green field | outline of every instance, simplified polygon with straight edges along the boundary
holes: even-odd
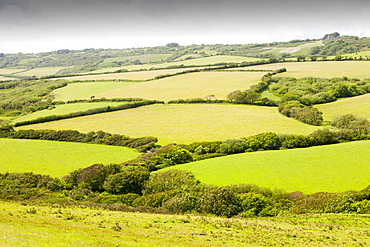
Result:
[[[137,65],[133,65],[118,67],[116,69],[138,70],[142,69],[159,68],[164,68],[170,66],[177,66],[181,65],[190,66],[195,65],[199,66],[206,65],[211,65],[219,63],[240,63],[246,61],[254,61],[263,60],[265,59],[257,58],[237,56],[216,55],[218,56],[213,56],[201,58],[192,59],[188,60],[173,62],[169,62],[157,64],[149,64]]]
[[[211,247],[216,246],[366,246],[370,244],[368,235],[369,215],[330,215],[326,214],[314,215],[283,216],[263,219],[234,219],[188,215],[173,215],[130,213],[88,209],[70,208],[56,208],[44,206],[33,206],[2,202],[0,202],[0,226],[2,230],[0,237],[0,246],[89,246],[93,247],[124,246],[185,246]]]
[[[120,80],[118,79],[125,80],[146,80],[155,78],[157,76],[167,74],[173,74],[184,71],[193,69],[195,68],[183,68],[179,69],[166,69],[162,70],[140,71],[134,72],[114,73],[108,74],[90,75],[76,76],[68,77],[54,78],[56,79],[77,80]],[[115,68],[116,72],[117,68]]]
[[[66,175],[70,172],[77,169],[87,167],[91,165],[100,163],[104,164],[115,163],[120,163],[137,157],[139,154],[136,150],[123,147],[108,146],[93,144],[72,143],[51,141],[29,140],[0,139],[0,150],[2,150],[2,154],[0,158],[0,173],[11,172],[30,172],[50,175],[54,177],[61,177]]]
[[[23,71],[26,69],[9,69],[1,68],[0,71],[0,75],[9,74],[17,73],[21,71]]]
[[[267,151],[240,154],[205,160],[177,166],[171,168],[191,171],[201,182],[218,185],[227,185],[244,183],[249,184],[255,184],[259,186],[271,188],[283,189],[289,192],[300,191],[304,193],[327,192],[341,192],[349,190],[361,190],[370,185],[370,141],[360,141],[355,142],[291,150]]]
[[[352,78],[357,78],[361,79],[370,78],[370,62],[368,61],[320,61],[316,62],[301,62],[281,63],[261,65],[255,66],[245,67],[246,70],[253,69],[270,70],[274,70],[286,67],[287,72],[279,75],[279,76],[290,77],[295,77],[299,78],[308,76],[317,77],[329,78],[346,76]]]
[[[197,141],[203,141],[222,140],[245,137],[268,131],[279,133],[309,134],[321,127],[307,125],[282,115],[278,111],[276,107],[262,107],[246,105],[219,105],[215,104],[181,105],[174,105],[154,105],[114,112],[81,117],[33,125],[23,126],[19,129],[74,129],[82,132],[86,132],[94,130],[103,130],[110,133],[115,133],[127,135],[133,137],[153,136],[158,137],[161,144],[166,144],[174,142],[179,143],[189,143]]]
[[[370,119],[370,94],[365,94],[367,95],[363,95],[350,98],[343,99],[333,102],[325,104],[317,105],[316,106],[322,113],[323,111],[323,116],[325,120],[333,120],[337,116],[345,114],[352,114],[357,115],[364,118]]]
[[[72,104],[58,105],[54,108],[49,110],[50,109],[34,112],[34,113],[23,116],[20,117],[14,120],[14,122],[19,122],[32,120],[37,118],[49,116],[54,115],[63,115],[75,112],[84,111],[91,109],[100,108],[110,106],[115,106],[123,104],[126,104],[123,102],[101,102],[97,103],[80,103]]]
[[[251,85],[257,84],[257,83],[266,72],[196,72],[198,73],[193,73],[170,77],[152,81],[137,83],[126,87],[104,92],[95,96],[99,98],[103,97],[110,98],[121,98],[137,97],[141,98],[166,101],[171,100],[193,98],[203,98],[209,95],[214,95],[218,99],[225,99],[228,94],[236,90],[244,90],[249,89]]]
[[[66,68],[67,67],[47,67],[43,68],[39,68],[33,69],[18,73],[15,74],[18,76],[34,76],[38,77],[50,75],[54,75],[55,74],[59,71]]]
[[[0,81],[3,81],[14,80],[14,78],[8,77],[0,76]]]
[[[92,96],[96,96],[98,94],[116,89],[126,87],[134,83],[130,82],[123,82],[115,81],[113,82],[94,82],[72,83],[69,84],[65,87],[54,90],[53,92],[56,101],[65,101],[79,99],[88,99]]]

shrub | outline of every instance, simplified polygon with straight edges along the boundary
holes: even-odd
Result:
[[[182,194],[178,194],[172,198],[163,203],[163,208],[164,208],[170,212],[176,214],[188,212],[195,210],[197,206],[198,201],[197,197],[194,196],[188,193],[180,193]]]
[[[203,213],[208,213],[213,214],[218,216],[222,216],[231,217],[238,214],[241,211],[240,200],[230,189],[223,188],[219,188],[204,194],[200,199],[199,204],[199,211]]]
[[[179,170],[171,170],[173,169],[162,172],[152,173],[149,179],[145,185],[145,188],[143,192],[145,195],[150,194],[168,191],[176,189],[180,189],[184,191],[189,191],[196,186],[199,182],[194,176],[191,172],[187,171]]]
[[[229,154],[244,153],[247,148],[247,144],[245,140],[239,139],[228,139],[230,140],[223,141],[220,145],[219,147],[220,153],[225,154]]]
[[[123,172],[112,175],[108,177],[104,183],[103,188],[108,192],[114,194],[125,194],[130,193],[141,194],[144,186],[145,181],[149,180],[150,172],[146,171],[132,171],[134,172],[127,171],[123,171]]]

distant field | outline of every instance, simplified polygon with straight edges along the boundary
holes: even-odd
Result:
[[[134,83],[131,82],[123,82],[116,81],[112,82],[93,82],[71,83],[65,87],[54,90],[53,93],[55,96],[55,100],[60,101],[65,101],[77,99],[86,99],[101,93],[109,91],[120,88],[126,87]]]
[[[111,58],[107,58],[103,61],[105,62],[101,64],[102,66],[106,63],[108,64],[114,62],[123,62],[127,60],[131,61],[140,60],[140,62],[144,63],[159,62],[173,55],[171,54],[147,54],[143,55],[131,56],[121,57]]]
[[[199,72],[188,74],[165,78],[153,81],[137,83],[126,87],[104,92],[95,96],[99,98],[103,97],[110,98],[114,98],[121,97],[125,98],[130,97],[138,97],[148,99],[164,100],[165,101],[177,99],[196,98],[203,98],[209,95],[214,95],[218,99],[225,99],[228,94],[236,90],[244,90],[249,89],[251,85],[257,84],[257,83],[266,72]]]
[[[370,94],[365,94],[367,95],[363,95],[345,99],[343,99],[333,102],[325,104],[318,105],[314,106],[323,112],[323,116],[325,120],[332,120],[334,117],[345,114],[354,114],[365,118],[370,119]]]
[[[6,69],[2,68],[1,70],[0,68],[0,75],[5,74],[10,74],[15,73],[26,70],[24,69]]]
[[[79,168],[83,168],[95,164],[101,163],[105,164],[114,163],[120,163],[137,157],[139,154],[136,150],[123,147],[108,146],[93,144],[74,143],[51,141],[30,140],[0,139],[0,150],[2,150],[2,154],[0,157],[0,173],[11,172],[31,172],[50,175],[56,177],[60,177],[66,175],[70,172]]]
[[[206,160],[175,166],[170,168],[174,169],[189,170],[202,182],[210,184],[221,185],[226,185],[244,183],[252,184],[273,189],[278,188],[283,189],[289,192],[300,191],[305,193],[326,192],[338,192],[350,190],[361,190],[370,185],[370,141],[361,141],[348,143],[300,149],[273,151],[266,151],[240,154]]]
[[[0,81],[14,80],[14,78],[8,77],[0,76]]]
[[[106,74],[92,75],[76,76],[68,77],[54,78],[56,79],[77,80],[110,80],[114,79],[131,80],[146,80],[155,78],[157,76],[167,74],[173,74],[184,71],[194,69],[192,68],[184,68],[180,69],[170,69],[160,70],[144,71],[132,72],[118,73]],[[116,67],[114,71],[118,70],[117,69]]]
[[[218,55],[216,56],[212,56],[203,58],[199,58],[181,61],[173,62],[169,62],[157,64],[132,65],[128,66],[123,66],[116,69],[120,69],[137,70],[143,69],[158,68],[164,68],[170,66],[178,66],[182,64],[187,66],[196,65],[206,65],[220,63],[227,63],[234,62],[238,63],[246,61],[254,61],[263,60],[265,59],[248,57],[234,56]]]
[[[280,133],[308,134],[318,129],[319,127],[307,125],[292,119],[285,117],[278,113],[277,108],[273,107],[263,107],[243,105],[207,105],[199,104],[197,105],[154,105],[114,112],[81,117],[34,125],[23,126],[19,129],[74,129],[84,132],[95,130],[102,130],[112,133],[117,133],[127,135],[133,137],[154,136],[159,138],[160,144],[166,144],[174,142],[179,143],[189,143],[197,141],[202,141],[223,140],[235,138],[239,138],[270,131]]]
[[[15,74],[18,76],[35,76],[37,77],[50,75],[54,75],[59,71],[62,69],[64,69],[67,67],[46,67],[44,68],[38,68],[29,70],[24,72],[18,73]]]
[[[243,69],[254,69],[273,70],[282,68],[286,67],[287,71],[288,72],[280,74],[277,76],[291,77],[295,77],[299,78],[308,76],[317,77],[323,77],[327,78],[348,76],[347,77],[363,79],[370,78],[370,61],[320,61],[318,62],[301,62],[281,63],[261,65],[255,66],[246,67]]]
[[[48,109],[36,112],[33,113],[28,115],[22,116],[14,120],[16,121],[13,122],[17,122],[26,121],[38,118],[43,117],[54,115],[62,115],[80,111],[85,111],[91,109],[99,108],[109,106],[115,106],[123,104],[126,104],[123,102],[100,102],[98,103],[78,103],[74,104],[58,105],[53,109],[49,110]]]

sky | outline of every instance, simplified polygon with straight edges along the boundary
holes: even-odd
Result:
[[[173,42],[181,45],[202,44],[234,44],[267,43],[277,41],[288,41],[296,39],[321,38],[327,33],[338,32],[342,35],[353,35],[361,37],[370,37],[370,31],[368,27],[370,21],[370,1],[365,0],[187,0],[0,0],[0,53],[35,53],[66,49],[72,50],[90,48],[127,48],[160,46]]]

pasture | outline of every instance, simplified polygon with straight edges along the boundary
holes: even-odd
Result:
[[[59,71],[66,68],[67,67],[45,67],[41,68],[37,68],[29,70],[28,70],[21,72],[15,74],[18,76],[34,76],[38,77],[50,75],[54,75],[58,73],[58,71]]]
[[[70,172],[80,168],[84,168],[92,165],[102,163],[102,164],[121,163],[136,158],[139,154],[136,150],[124,147],[97,145],[99,144],[89,144],[36,140],[27,140],[5,139],[0,139],[0,150],[2,150],[2,154],[0,158],[0,173],[11,172],[30,172],[50,175],[54,177],[61,177],[66,175]]]
[[[341,77],[346,76],[352,78],[357,78],[361,79],[370,78],[369,72],[370,68],[370,61],[318,61],[316,62],[299,62],[281,63],[261,65],[245,67],[244,69],[249,70],[249,69],[274,70],[286,67],[287,71],[288,72],[277,75],[280,77],[295,77],[300,78],[309,76],[314,77],[321,77],[326,78]]]
[[[45,123],[18,127],[21,129],[73,129],[83,132],[88,132],[94,130],[102,130],[111,133],[115,133],[127,135],[133,137],[154,136],[158,138],[160,144],[177,143],[189,143],[197,141],[205,141],[222,140],[245,137],[265,132],[287,133],[298,134],[309,134],[321,127],[307,125],[290,118],[285,117],[279,113],[276,107],[264,107],[245,105],[231,105],[207,104],[185,105],[169,104],[171,105],[154,105],[114,112],[81,117]]]
[[[142,69],[159,68],[165,68],[171,66],[179,66],[181,65],[190,66],[194,65],[199,66],[211,65],[219,63],[239,63],[247,61],[256,61],[263,60],[265,59],[249,57],[235,56],[220,55],[216,55],[216,56],[205,57],[180,61],[173,62],[169,62],[157,64],[130,65],[119,67],[116,69],[138,70]]]
[[[168,101],[169,100],[196,98],[203,98],[209,95],[213,95],[218,99],[225,99],[228,94],[236,90],[244,90],[249,89],[251,85],[257,84],[261,79],[265,72],[198,72],[170,77],[153,81],[143,82],[130,85],[126,87],[104,92],[94,95],[98,98],[104,97],[107,98],[124,98],[137,97],[147,99]]]
[[[289,150],[265,151],[239,154],[200,161],[182,165],[178,165],[170,168],[190,171],[203,183],[219,185],[243,184],[254,184],[263,187],[282,189],[288,192],[300,191],[308,194],[318,192],[343,192],[349,190],[361,190],[370,185],[370,152],[370,141],[359,141],[347,143]]]
[[[115,106],[123,104],[125,104],[125,102],[99,102],[97,103],[78,103],[72,104],[58,105],[54,108],[35,112],[27,115],[22,116],[14,120],[14,122],[19,122],[32,120],[37,118],[49,116],[54,115],[63,115],[75,112],[84,111],[91,109],[100,108],[110,106]]]
[[[1,68],[0,71],[0,75],[7,75],[16,73],[26,70],[24,69],[11,69]]]
[[[331,215],[327,214],[313,215],[278,216],[273,218],[231,219],[191,215],[170,215],[120,212],[95,209],[67,208],[59,208],[0,202],[0,226],[2,230],[0,237],[0,246],[80,246],[140,246],[200,246],[204,247],[219,246],[358,246],[366,246],[370,244],[368,233],[368,215]]]
[[[54,90],[53,92],[56,101],[65,101],[79,99],[88,99],[92,96],[96,96],[98,94],[120,88],[126,87],[134,83],[131,82],[123,82],[115,81],[113,82],[89,82],[75,83],[71,83],[64,87]]]
[[[76,76],[68,77],[54,78],[56,79],[77,80],[82,80],[80,81],[89,80],[147,80],[155,78],[157,76],[167,74],[173,74],[193,69],[195,68],[183,68],[181,69],[168,69],[160,70],[140,71],[134,72],[114,73],[108,74],[90,75]]]
[[[353,114],[365,118],[370,119],[370,94],[365,94],[367,95],[363,95],[350,98],[342,99],[329,103],[314,106],[319,109],[323,114],[324,119],[330,121],[337,116],[347,114]]]

